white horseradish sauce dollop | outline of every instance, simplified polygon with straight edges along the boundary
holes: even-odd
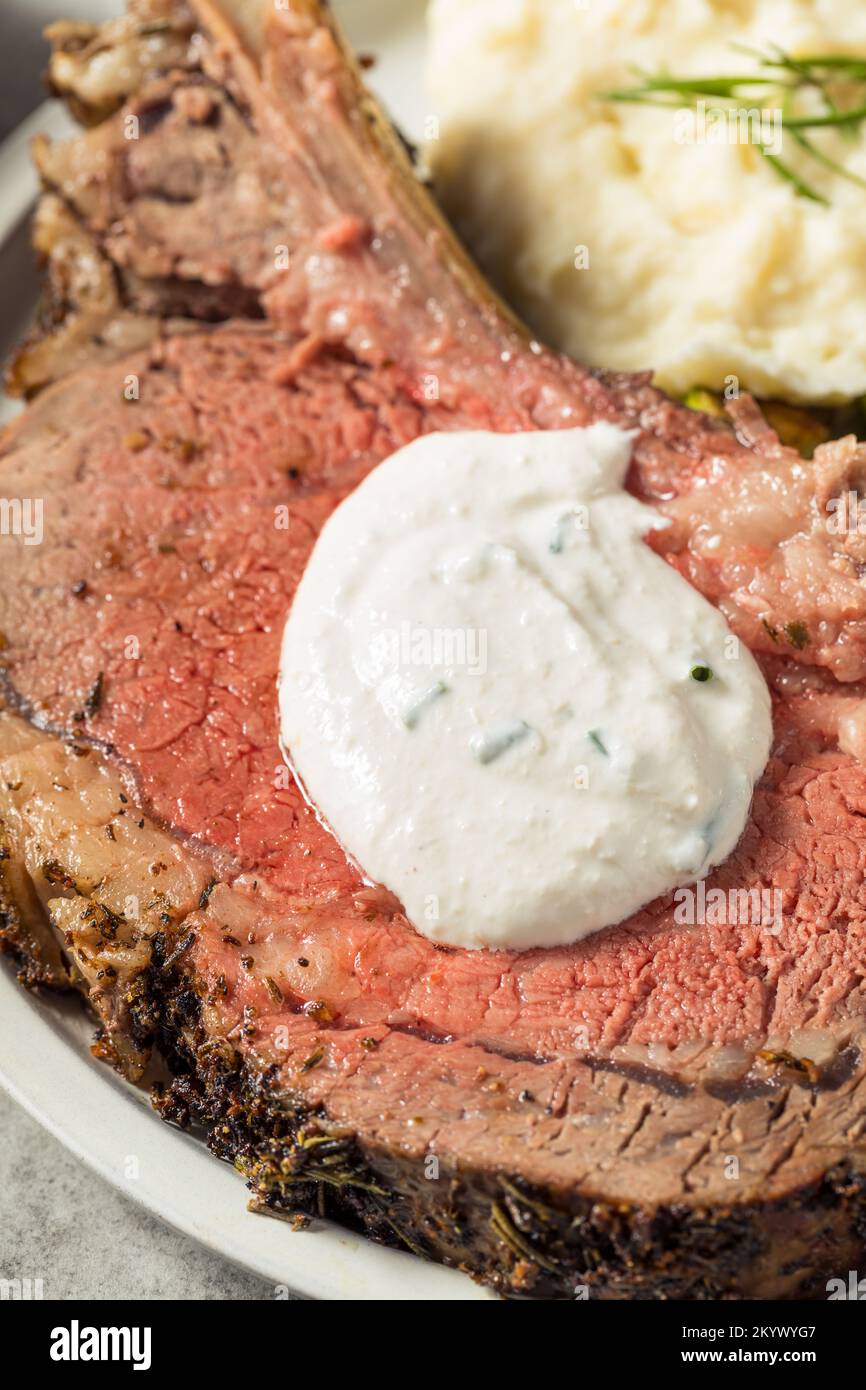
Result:
[[[744,828],[755,782],[768,760],[771,736],[770,698],[762,674],[716,610],[641,539],[666,522],[623,490],[632,438],[611,424],[584,429],[514,434],[474,432],[427,434],[383,461],[331,516],[313,550],[284,631],[279,686],[281,737],[292,766],[317,810],[368,879],[393,891],[416,928],[430,939],[459,946],[526,949],[573,942],[629,916],[650,900],[703,876],[731,853]]]

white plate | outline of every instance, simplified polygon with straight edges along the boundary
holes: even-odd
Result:
[[[127,1195],[198,1242],[277,1285],[315,1298],[349,1300],[487,1300],[494,1297],[460,1274],[378,1246],[325,1222],[306,1232],[293,1234],[283,1223],[248,1214],[244,1184],[234,1170],[212,1157],[200,1142],[165,1125],[149,1107],[146,1097],[90,1057],[92,1026],[77,1003],[39,999],[22,991],[6,964],[0,971],[0,1079],[12,1095],[72,1152]],[[27,218],[37,189],[28,154],[29,139],[39,130],[60,134],[67,126],[59,109],[48,105],[39,110],[0,148],[0,291],[4,308],[1,349],[5,356],[31,316],[38,287],[28,240]],[[420,75],[423,50],[423,0],[338,0],[336,7],[355,46],[378,56],[372,82],[411,138],[424,122]],[[93,13],[110,12],[111,7],[94,2]]]

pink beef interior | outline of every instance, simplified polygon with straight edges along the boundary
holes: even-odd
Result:
[[[255,332],[223,331],[175,339],[149,356],[96,370],[52,389],[30,413],[3,460],[2,489],[46,496],[44,546],[18,549],[16,583],[5,586],[2,607],[8,677],[34,716],[73,734],[85,725],[131,773],[141,802],[165,823],[224,854],[227,882],[242,874],[233,912],[256,880],[254,969],[245,968],[223,935],[236,934],[222,890],[214,895],[195,952],[210,984],[222,973],[230,984],[223,1008],[234,1022],[251,1003],[265,1032],[291,1014],[294,1026],[314,1031],[322,1021],[296,1012],[311,988],[343,1030],[407,1028],[541,1058],[633,1043],[734,1042],[832,1024],[863,1005],[865,781],[858,764],[831,748],[810,725],[820,694],[776,702],[777,745],[740,847],[708,885],[780,890],[785,924],[777,936],[761,925],[677,926],[670,901],[657,902],[626,924],[571,948],[515,954],[442,950],[419,936],[383,898],[370,893],[293,786],[280,790],[283,764],[277,740],[275,685],[282,625],[314,539],[334,505],[377,461],[424,430],[482,425],[506,429],[533,425],[531,411],[497,412],[482,401],[446,408],[412,399],[402,367],[373,371],[324,352],[287,384],[281,379],[292,349]],[[123,401],[123,381],[132,370],[141,378],[140,402]],[[263,981],[278,977],[286,997],[276,1009]],[[313,951],[316,968],[305,976],[292,964]],[[100,680],[100,708],[88,714],[88,696]],[[290,507],[289,530],[276,525],[277,507]]]

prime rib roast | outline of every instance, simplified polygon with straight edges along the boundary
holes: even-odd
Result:
[[[858,487],[866,461],[854,438],[827,445],[808,463],[781,445],[746,395],[723,423],[676,405],[641,378],[585,370],[534,343],[484,284],[433,207],[321,6],[312,0],[132,0],[127,15],[104,26],[53,25],[51,79],[84,127],[74,139],[34,149],[44,188],[34,230],[48,277],[38,325],[10,372],[29,405],[0,441],[1,494],[44,501],[44,537],[0,540],[2,937],[26,985],[81,990],[98,1021],[95,1053],[136,1081],[156,1048],[173,1074],[156,1099],[167,1120],[204,1129],[212,1149],[246,1175],[258,1210],[329,1215],[377,1239],[462,1268],[510,1296],[623,1298],[824,1297],[826,1278],[857,1267],[866,1246],[866,772],[857,757],[866,738],[866,538],[827,527],[828,502]],[[739,848],[706,886],[777,893],[778,922],[681,924],[669,899],[573,947],[510,954],[441,948],[415,933],[388,892],[365,884],[291,782],[278,746],[275,683],[282,626],[315,536],[334,507],[380,459],[426,430],[554,428],[610,419],[636,431],[630,487],[672,517],[653,543],[713,601],[761,661],[774,697],[775,747]]]

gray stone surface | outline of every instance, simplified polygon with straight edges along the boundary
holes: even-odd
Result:
[[[230,1265],[145,1213],[85,1167],[31,1119],[16,1103],[0,1090],[0,1280],[41,1280],[44,1299],[219,1300],[258,1300],[274,1298],[273,1286]]]

